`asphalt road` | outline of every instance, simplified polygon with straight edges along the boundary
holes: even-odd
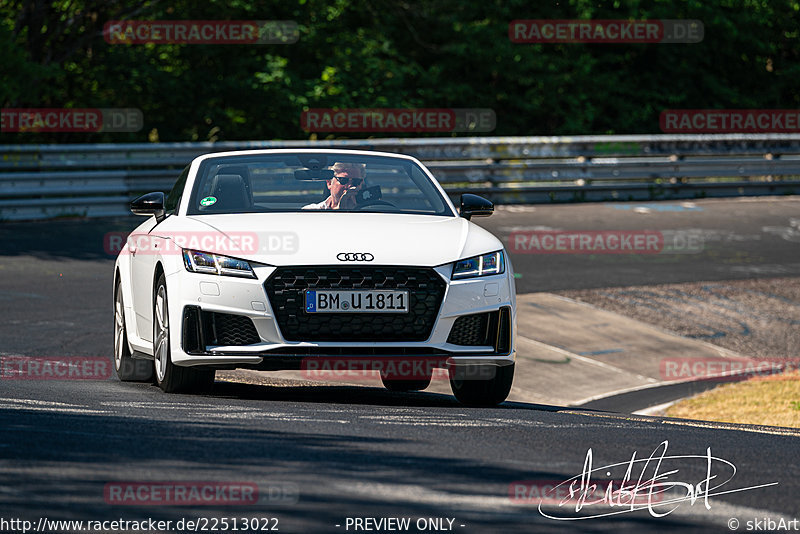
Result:
[[[166,395],[148,384],[124,384],[117,381],[0,380],[0,530],[22,532],[1,523],[9,519],[141,520],[149,518],[176,521],[182,518],[276,518],[281,532],[356,532],[354,518],[411,518],[410,532],[417,532],[417,520],[440,517],[439,530],[477,532],[604,531],[615,529],[626,532],[729,531],[728,520],[736,518],[742,531],[748,522],[800,518],[800,467],[797,463],[798,433],[669,420],[539,405],[508,403],[494,410],[460,407],[452,397],[427,393],[394,395],[377,388],[288,384],[261,386],[220,382],[209,396]],[[621,255],[512,254],[520,292],[800,275],[800,248],[794,240],[800,202],[789,198],[753,201],[734,200],[655,204],[594,204],[503,209],[481,223],[504,239],[514,230],[683,230],[703,237],[703,248],[690,254]],[[131,230],[137,219],[0,224],[0,354],[103,357],[110,354],[112,258],[102,247],[106,232]],[[675,511],[659,519],[647,510],[575,521],[550,519],[537,510],[538,499],[524,499],[581,474],[590,448],[595,468],[649,457],[667,440],[669,457],[657,469],[672,486],[668,498],[680,498],[680,483],[691,484],[699,499],[657,507],[653,512]],[[201,504],[165,504],[139,496],[122,504],[112,493],[135,482],[187,484],[229,483],[259,488],[258,503],[233,504],[222,496]],[[544,510],[551,517],[598,516],[623,510],[603,502],[585,505],[578,514],[574,502]],[[730,482],[708,493],[732,492],[703,499],[703,483],[710,467],[713,488],[736,472]],[[592,473],[592,479],[622,480],[625,465]],[[655,464],[634,463],[631,478],[654,477]],[[734,490],[778,482],[771,486],[743,491]],[[257,526],[276,526],[271,520]]]
[[[462,408],[451,397],[429,394],[393,396],[378,389],[339,387],[259,387],[219,383],[214,396],[164,396],[152,386],[106,382],[77,385],[65,382],[39,383],[16,381],[5,386],[0,403],[1,446],[0,481],[3,516],[83,520],[251,517],[277,517],[282,532],[354,532],[344,528],[349,517],[453,518],[453,530],[467,532],[618,531],[631,532],[726,531],[729,518],[799,517],[800,469],[796,461],[798,437],[670,423],[651,419],[533,405],[510,405],[488,410]],[[710,494],[778,482],[775,486],[711,497],[708,510],[701,495],[695,503],[679,502],[656,511],[676,510],[665,518],[654,518],[646,511],[574,522],[548,519],[525,496],[581,474],[589,447],[596,467],[649,457],[667,439],[667,456],[698,456],[665,460],[660,469],[640,463],[633,464],[633,481],[644,471],[648,478],[676,470],[661,481],[697,485],[706,478],[707,450],[738,469],[730,481]],[[138,495],[124,505],[103,490],[109,485],[143,481],[164,483],[219,481],[254,484],[259,488],[259,503],[244,506],[215,501],[204,505],[158,506]],[[572,504],[546,512],[566,518],[620,511],[603,503],[587,506],[577,515]],[[711,461],[712,488],[733,474],[728,465]],[[610,477],[602,471],[593,475],[598,480],[622,480],[625,468],[617,466]],[[518,481],[529,481],[519,495],[522,502],[511,501],[508,490]],[[669,495],[687,496],[677,488]]]

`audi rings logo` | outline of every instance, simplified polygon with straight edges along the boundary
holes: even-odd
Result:
[[[358,261],[369,262],[374,260],[374,256],[370,253],[358,253],[344,252],[337,254],[338,261]]]

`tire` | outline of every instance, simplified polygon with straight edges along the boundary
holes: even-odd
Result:
[[[431,376],[426,379],[414,380],[394,379],[386,378],[381,374],[381,379],[384,386],[387,390],[394,392],[399,392],[420,391],[425,389],[431,384]]]
[[[115,371],[120,380],[124,382],[131,381],[152,381],[153,367],[150,362],[146,360],[133,358],[128,342],[124,316],[124,306],[121,283],[117,280],[114,293],[114,354],[113,358]]]
[[[491,373],[490,367],[494,369],[493,377],[488,379],[466,379],[455,377],[450,378],[451,388],[456,399],[463,404],[471,406],[481,406],[488,407],[495,406],[503,402],[510,392],[513,380],[515,366],[513,364],[504,366],[481,366],[479,373],[483,373],[485,369]]]
[[[170,328],[167,302],[167,291],[165,278],[162,272],[157,282],[153,298],[153,337],[154,367],[156,382],[163,391],[168,393],[179,392],[191,393],[196,392],[204,392],[210,390],[214,383],[215,371],[211,370],[177,366],[171,362],[170,349]]]

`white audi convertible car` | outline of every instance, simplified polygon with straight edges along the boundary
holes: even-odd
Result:
[[[422,390],[429,386],[434,370],[444,375],[458,401],[472,405],[496,405],[507,398],[514,376],[516,315],[513,269],[501,242],[469,219],[492,214],[493,203],[476,195],[463,194],[458,211],[429,171],[413,157],[379,152],[305,149],[241,151],[203,155],[190,162],[169,194],[150,193],[131,202],[132,212],[149,218],[130,234],[117,259],[114,273],[115,367],[121,381],[153,380],[166,392],[207,390],[213,383],[216,369],[250,368],[259,370],[368,368],[378,370],[386,388],[396,391]]]

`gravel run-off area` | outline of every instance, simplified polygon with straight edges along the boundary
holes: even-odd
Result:
[[[601,289],[564,291],[559,294],[654,325],[683,336],[709,342],[753,358],[800,358],[800,278],[770,278],[765,279],[656,285]]]

